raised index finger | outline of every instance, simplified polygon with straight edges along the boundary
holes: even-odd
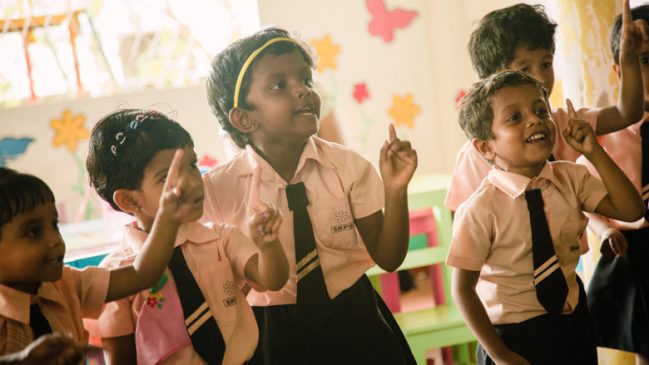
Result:
[[[166,184],[167,187],[175,187],[178,181],[180,172],[180,168],[184,155],[184,149],[176,149],[174,156],[167,173]]]
[[[395,138],[396,140],[396,131],[394,126],[391,122],[389,125],[389,142],[392,142]]]
[[[622,34],[624,34],[624,31],[629,29],[629,28],[633,26],[633,22],[631,10],[629,0],[625,0],[623,1],[622,22]]]
[[[574,120],[578,119],[578,116],[570,99],[566,99],[566,104],[568,112],[569,119],[573,119]]]
[[[254,211],[258,210],[260,206],[260,196],[261,172],[261,166],[257,165],[254,169],[251,183],[248,203],[248,207]]]

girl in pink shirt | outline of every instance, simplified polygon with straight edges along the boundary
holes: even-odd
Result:
[[[320,98],[314,88],[312,74],[314,62],[306,46],[281,29],[271,28],[234,42],[214,59],[208,85],[209,102],[221,125],[243,151],[232,160],[206,174],[206,217],[243,227],[245,222],[246,203],[251,195],[258,194],[274,204],[282,211],[287,223],[280,228],[281,240],[290,262],[289,280],[278,292],[264,292],[253,287],[248,295],[260,327],[260,344],[253,362],[264,364],[412,364],[414,359],[394,319],[363,273],[375,263],[389,271],[395,270],[402,262],[408,247],[407,186],[416,168],[417,156],[409,143],[398,139],[393,128],[381,151],[380,162],[382,181],[370,163],[349,149],[316,137],[320,113]],[[255,185],[253,175],[261,169],[261,185]]]
[[[182,224],[175,238],[175,247],[168,268],[154,285],[129,297],[106,306],[98,321],[86,323],[93,337],[100,337],[108,363],[120,365],[133,364],[176,364],[189,365],[216,364],[241,365],[251,357],[257,344],[258,332],[253,314],[240,288],[246,281],[260,290],[278,290],[287,280],[288,264],[277,234],[282,221],[281,215],[273,206],[253,200],[252,215],[247,215],[252,241],[235,228],[221,224],[205,225],[196,222],[203,213],[204,190],[191,137],[181,125],[158,112],[141,110],[121,110],[108,115],[98,122],[92,132],[87,165],[91,183],[101,197],[114,208],[133,215],[134,221],[124,228],[124,237],[121,247],[101,262],[101,267],[120,267],[131,263],[142,249],[142,244],[152,232],[152,219],[159,209],[158,199],[174,149],[180,148],[185,152],[187,181],[190,189],[186,195],[192,200],[192,211],[182,217]]]
[[[58,228],[58,217],[53,193],[43,181],[34,176],[20,173],[7,168],[0,168],[0,304],[0,355],[22,352],[24,356],[16,355],[8,362],[21,363],[61,363],[77,363],[84,358],[82,344],[87,343],[87,333],[82,326],[82,317],[97,317],[103,304],[130,295],[154,284],[158,280],[171,256],[174,240],[182,217],[192,210],[192,203],[186,199],[187,185],[186,162],[182,161],[183,151],[177,151],[173,159],[166,182],[160,188],[161,194],[155,202],[161,207],[152,219],[152,233],[145,242],[141,253],[132,264],[115,270],[92,268],[78,270],[63,265],[65,246]],[[66,339],[47,337],[23,351],[35,338],[55,332],[67,333],[70,337]]]

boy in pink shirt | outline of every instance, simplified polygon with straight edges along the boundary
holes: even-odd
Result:
[[[40,351],[49,351],[47,361],[64,361],[77,364],[84,357],[82,344],[87,343],[87,334],[82,323],[82,317],[97,317],[104,303],[125,297],[152,285],[158,280],[171,256],[174,239],[180,223],[180,218],[192,209],[192,204],[186,198],[188,188],[182,151],[177,151],[169,169],[169,178],[160,187],[161,194],[156,202],[161,207],[152,220],[152,233],[144,244],[139,256],[129,265],[112,270],[89,267],[81,271],[63,265],[65,246],[58,229],[58,220],[54,196],[49,187],[37,177],[0,167],[0,304],[0,355],[13,354],[23,351],[34,340],[49,333],[68,333],[69,340],[59,341],[51,337],[42,339],[44,347],[37,344],[29,346],[26,356],[14,356],[15,363],[34,361]]]
[[[142,249],[142,244],[150,234],[152,218],[159,208],[155,203],[174,149],[182,148],[186,153],[188,181],[194,210],[183,217],[182,224],[175,238],[175,248],[167,269],[156,285],[127,298],[106,305],[97,322],[87,321],[92,337],[100,337],[109,364],[181,364],[185,365],[214,364],[240,365],[250,360],[257,345],[258,331],[252,311],[240,289],[246,281],[260,290],[278,290],[287,281],[288,265],[277,235],[282,221],[281,214],[271,205],[259,203],[258,199],[251,200],[252,208],[247,218],[252,241],[234,227],[221,224],[206,225],[196,222],[203,214],[204,189],[191,136],[178,123],[155,111],[137,110],[122,110],[108,115],[98,122],[92,131],[87,166],[91,182],[99,195],[115,208],[133,215],[135,221],[125,227],[122,247],[102,261],[101,267],[120,267],[129,264]]]
[[[446,264],[454,267],[452,287],[453,297],[468,325],[479,341],[478,364],[597,364],[597,355],[586,308],[585,294],[575,271],[580,253],[580,238],[587,221],[582,211],[594,212],[620,220],[633,221],[644,215],[643,203],[632,184],[598,144],[591,126],[579,118],[568,101],[569,127],[561,134],[573,148],[590,160],[602,176],[602,181],[591,176],[585,168],[568,161],[547,162],[556,138],[556,126],[552,120],[545,90],[539,82],[526,74],[513,71],[503,71],[475,84],[462,101],[459,124],[472,139],[472,145],[494,166],[478,189],[457,210],[453,229],[453,238]]]
[[[548,18],[542,5],[517,4],[513,6],[493,11],[482,18],[477,28],[472,32],[468,47],[473,66],[480,78],[505,69],[521,71],[527,73],[542,83],[549,95],[553,92],[554,80],[553,60],[555,48],[554,39],[556,24]],[[634,37],[623,37],[621,45],[621,78],[618,104],[598,109],[581,109],[577,111],[578,118],[590,124],[597,135],[601,135],[625,128],[640,119],[643,110],[642,89],[639,60],[640,49],[634,39],[642,36],[639,28],[632,26],[629,30]],[[489,172],[490,166],[471,145],[468,140],[457,154],[455,167],[445,203],[453,212],[474,191]],[[568,127],[569,116],[565,109],[558,108],[552,110],[552,117],[557,126],[558,133],[550,159],[575,161],[579,155],[559,133]]]

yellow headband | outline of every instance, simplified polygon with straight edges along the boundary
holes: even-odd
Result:
[[[277,37],[269,40],[257,49],[247,58],[240,71],[237,80],[234,93],[234,101],[233,108],[238,108],[238,103],[239,95],[242,82],[248,68],[253,61],[264,49],[273,44],[277,42],[284,41],[295,43],[293,39],[285,37]]]

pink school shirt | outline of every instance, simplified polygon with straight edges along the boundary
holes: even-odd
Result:
[[[532,242],[529,214],[524,194],[526,190],[539,188],[542,192],[544,207],[557,258],[569,286],[569,292],[563,313],[571,313],[578,303],[579,293],[575,270],[580,256],[580,237],[587,224],[587,219],[581,211],[592,212],[607,194],[602,182],[588,173],[585,168],[570,162],[560,161],[546,164],[540,174],[533,179],[518,174],[492,169],[481,186],[458,208],[453,226],[453,238],[446,262],[449,266],[472,271],[481,271],[476,290],[493,324],[517,323],[547,313],[537,299],[533,279]]]
[[[54,332],[70,333],[74,339],[84,342],[88,340],[88,334],[83,326],[82,317],[97,317],[100,313],[106,299],[110,276],[110,272],[104,269],[89,267],[82,270],[64,266],[62,279],[52,282],[43,282],[34,296],[0,284],[0,354],[5,354],[7,337],[7,321],[12,320],[29,327],[30,309],[30,303],[40,303],[41,310]]]
[[[354,219],[364,218],[381,210],[384,203],[383,184],[374,167],[360,155],[343,146],[325,141],[317,137],[311,137],[306,143],[291,184],[303,181],[306,187],[309,204],[307,208],[313,227],[319,257],[329,295],[332,299],[353,284],[374,264],[354,224]],[[248,295],[248,302],[254,306],[296,304],[297,281],[292,212],[288,208],[285,190],[287,184],[274,169],[249,146],[232,160],[217,167],[204,176],[206,194],[205,201],[206,205],[203,220],[220,221],[240,227],[247,233],[247,220],[250,213],[246,207],[251,190],[252,174],[257,165],[261,166],[260,201],[273,203],[283,214],[284,221],[280,229],[280,239],[289,262],[289,277],[285,286],[278,291],[259,292],[253,288]]]
[[[626,175],[638,191],[642,192],[642,139],[640,133],[640,127],[645,121],[643,120],[624,129],[613,133],[607,134],[601,144],[612,159]],[[607,221],[610,227],[620,230],[632,230],[644,228],[649,226],[646,220],[642,218],[634,222],[627,222],[601,217]],[[591,174],[600,177],[593,165],[584,157],[580,157],[577,162],[587,167]]]
[[[445,205],[452,211],[457,210],[458,206],[463,202],[476,190],[491,168],[488,162],[473,147],[470,139],[462,146],[457,155],[455,166],[445,201]],[[580,154],[569,145],[561,133],[564,129],[568,127],[569,119],[566,110],[562,108],[558,108],[552,112],[553,119],[557,126],[557,131],[558,135],[555,142],[552,153],[556,160],[576,161]],[[600,109],[588,109],[584,108],[577,111],[578,117],[591,125],[596,131],[597,120]]]
[[[181,245],[183,255],[201,290],[215,318],[226,345],[223,364],[242,364],[252,356],[258,341],[258,328],[252,311],[240,289],[244,281],[244,269],[247,262],[257,251],[256,246],[235,227],[223,225],[209,226],[194,222],[181,226],[176,239],[176,246]],[[155,333],[137,332],[136,324],[141,325],[141,317],[146,308],[150,290],[146,290],[133,296],[106,304],[103,312],[97,321],[86,321],[86,326],[93,337],[107,338],[135,334],[139,364],[206,364],[191,346],[186,346],[187,333],[184,324],[182,309],[172,311],[172,315],[168,319],[170,325],[162,329],[177,329],[178,333]],[[111,254],[101,262],[101,266],[114,268],[131,264],[147,237],[147,233],[131,226],[126,226],[124,232],[124,240],[120,250]],[[146,344],[140,339],[163,337],[168,343],[165,355],[158,352],[164,349],[143,348]],[[236,298],[236,304],[225,306],[223,301],[231,292]],[[177,299],[177,293],[171,272],[167,269],[166,273],[170,278],[169,286]],[[161,301],[161,309],[168,310],[166,301]],[[223,263],[229,272],[222,272]],[[234,281],[234,285],[229,284],[230,276]],[[155,346],[154,340],[150,346]]]

